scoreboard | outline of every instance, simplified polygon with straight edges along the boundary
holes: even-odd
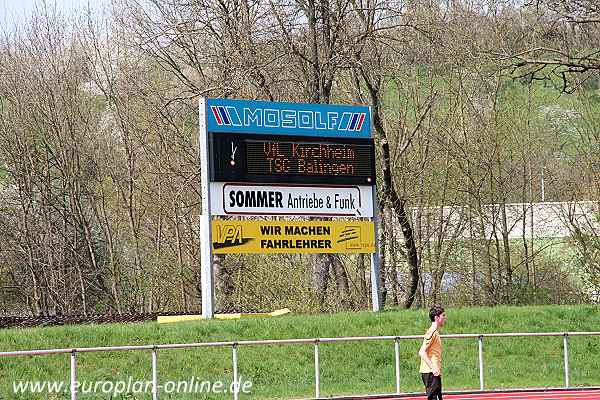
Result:
[[[202,316],[209,319],[214,317],[214,288],[213,253],[371,253],[372,303],[374,312],[381,310],[377,223],[376,160],[370,107],[363,105],[342,105],[260,101],[256,100],[199,98],[199,151],[202,194],[202,213],[200,217],[200,242],[202,294]],[[258,216],[351,217],[340,221],[277,221],[226,219],[213,219],[213,216],[237,216]]]
[[[216,182],[281,183],[327,184],[334,185],[375,185],[375,162],[374,143],[372,138],[334,138],[307,136],[260,135],[229,133],[221,133],[209,136],[211,181]]]

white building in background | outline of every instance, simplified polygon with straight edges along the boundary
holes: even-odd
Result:
[[[485,205],[481,213],[463,206],[411,208],[413,228],[416,232],[421,232],[424,240],[436,240],[440,235],[443,240],[493,239],[497,236],[501,239],[504,225],[504,220],[509,239],[536,238],[558,238],[569,237],[577,230],[589,234],[600,235],[600,202],[584,201],[580,202],[511,203],[505,205],[504,214],[501,205]]]

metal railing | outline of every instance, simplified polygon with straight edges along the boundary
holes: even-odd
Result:
[[[231,347],[232,351],[233,377],[234,386],[238,382],[238,360],[237,349],[241,346],[288,345],[305,344],[314,346],[314,361],[315,397],[320,398],[321,388],[320,377],[321,373],[320,358],[320,345],[328,343],[378,341],[392,341],[394,345],[395,374],[396,394],[401,394],[400,379],[400,342],[407,340],[422,340],[422,336],[379,336],[375,337],[351,337],[329,338],[237,341],[175,344],[102,347],[74,348],[0,352],[0,357],[35,356],[61,354],[70,354],[70,394],[72,400],[77,400],[77,353],[85,353],[126,351],[151,351],[152,383],[152,400],[158,400],[158,358],[156,353],[160,350],[200,348],[205,347]],[[508,333],[440,335],[445,339],[477,339],[478,345],[480,391],[484,391],[484,367],[483,348],[484,338],[529,337],[563,337],[564,387],[569,389],[569,364],[568,337],[573,336],[600,336],[600,332],[555,332],[553,333]],[[233,386],[238,390],[233,390],[233,400],[239,400],[239,387]]]

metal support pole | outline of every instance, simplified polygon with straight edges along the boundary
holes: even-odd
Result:
[[[153,400],[158,400],[158,378],[157,361],[158,363],[157,356],[157,350],[155,346],[152,351],[152,396]]]
[[[208,319],[214,318],[214,287],[213,266],[212,243],[210,195],[209,168],[209,142],[207,129],[206,98],[199,98],[199,152],[201,176],[202,208],[202,213],[200,217],[200,239],[201,267],[202,307],[202,317]]]
[[[480,390],[483,391],[484,389],[484,376],[483,349],[483,337],[481,334],[478,339],[479,357],[479,362],[480,382]]]
[[[315,378],[315,396],[316,398],[320,398],[320,362],[319,343],[319,339],[315,339],[314,348],[314,356]]]
[[[70,382],[71,400],[77,400],[77,386],[76,363],[76,351],[77,350],[73,349],[70,356]]]
[[[568,342],[568,333],[564,333],[563,339],[564,361],[564,370],[565,384],[565,388],[569,388],[570,387],[569,378],[569,363]]]
[[[238,379],[238,369],[237,348],[237,343],[233,343],[232,348],[233,373],[233,396],[234,400],[238,400],[239,396]]]
[[[371,284],[372,306],[372,310],[375,312],[381,311],[382,306],[381,295],[380,259],[379,236],[379,211],[377,197],[376,185],[372,185],[373,214],[373,218],[375,245],[375,252],[371,254]]]
[[[395,351],[395,361],[396,383],[396,393],[398,394],[402,393],[400,391],[400,357],[399,338],[396,338],[395,341],[394,345]]]

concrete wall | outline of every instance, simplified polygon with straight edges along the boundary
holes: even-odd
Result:
[[[576,229],[592,234],[600,235],[600,202],[584,201],[580,202],[529,203],[506,204],[505,208],[507,229],[510,239],[529,238],[561,238],[571,236]],[[474,210],[470,213],[469,207],[429,207],[420,209],[412,208],[412,220],[415,231],[420,229],[425,239],[436,240],[441,235],[443,240],[458,239],[494,239],[494,229],[497,236],[501,238],[503,217],[501,205],[485,205],[482,211]]]

